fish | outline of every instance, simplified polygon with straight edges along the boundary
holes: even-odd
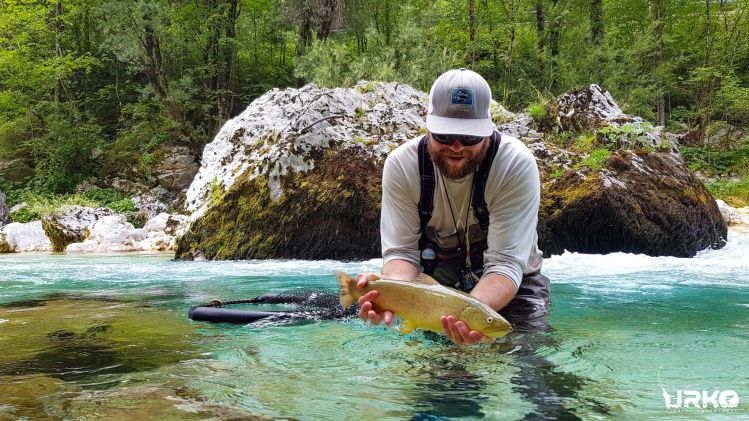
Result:
[[[440,316],[452,316],[466,323],[471,330],[475,330],[490,338],[500,338],[513,330],[510,323],[487,304],[477,298],[458,290],[444,286],[431,277],[422,273],[414,280],[398,280],[378,278],[370,281],[364,289],[358,287],[356,279],[342,272],[337,272],[336,276],[339,284],[340,304],[345,308],[351,307],[361,296],[373,290],[378,291],[379,296],[372,304],[375,311],[380,312],[389,310],[402,319],[400,334],[407,334],[418,328],[444,334]]]

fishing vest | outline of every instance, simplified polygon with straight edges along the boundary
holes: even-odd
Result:
[[[436,264],[435,256],[425,256],[424,252],[432,243],[426,234],[427,225],[431,218],[433,210],[434,192],[436,185],[435,173],[433,163],[427,148],[429,137],[425,135],[420,141],[418,147],[418,159],[421,189],[418,210],[420,222],[420,230],[421,236],[419,242],[421,264],[424,269],[424,272],[431,275]],[[485,201],[484,193],[492,163],[498,151],[501,140],[501,134],[494,131],[490,137],[490,143],[485,157],[474,174],[472,189],[472,199],[471,206],[480,229],[486,231],[489,227],[489,211]],[[462,243],[461,248],[466,247]]]

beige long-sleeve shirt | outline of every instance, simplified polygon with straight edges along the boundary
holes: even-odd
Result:
[[[540,197],[540,179],[535,159],[526,146],[517,139],[503,134],[500,146],[492,164],[484,193],[487,206],[490,212],[490,224],[488,232],[480,231],[470,203],[470,194],[474,174],[455,180],[441,176],[440,170],[435,165],[435,176],[434,208],[427,231],[434,230],[435,240],[443,247],[456,246],[458,235],[456,231],[463,232],[467,216],[469,241],[477,241],[486,237],[488,247],[484,254],[484,274],[497,273],[505,276],[519,286],[524,273],[540,272],[543,257],[537,246],[536,226]],[[418,266],[420,254],[419,246],[420,228],[418,205],[421,189],[418,162],[418,147],[420,137],[407,142],[391,152],[385,163],[382,184],[381,243],[384,263],[394,259],[400,259],[412,262]],[[447,194],[451,197],[448,203]]]

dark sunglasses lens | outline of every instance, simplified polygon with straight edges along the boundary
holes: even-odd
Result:
[[[437,142],[448,145],[452,145],[453,141],[458,141],[465,146],[472,146],[478,144],[485,138],[480,136],[468,136],[458,135],[440,134],[432,133],[432,136]]]
[[[466,146],[472,146],[477,144],[481,142],[484,138],[485,137],[475,136],[462,136],[458,138],[462,144]]]
[[[432,133],[432,138],[438,142],[443,144],[450,145],[452,144],[452,136],[449,135]]]

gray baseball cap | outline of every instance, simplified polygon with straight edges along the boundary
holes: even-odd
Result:
[[[490,136],[495,128],[490,115],[491,90],[485,79],[477,73],[463,68],[448,71],[439,76],[431,87],[426,122],[427,130],[433,133],[479,136]]]

